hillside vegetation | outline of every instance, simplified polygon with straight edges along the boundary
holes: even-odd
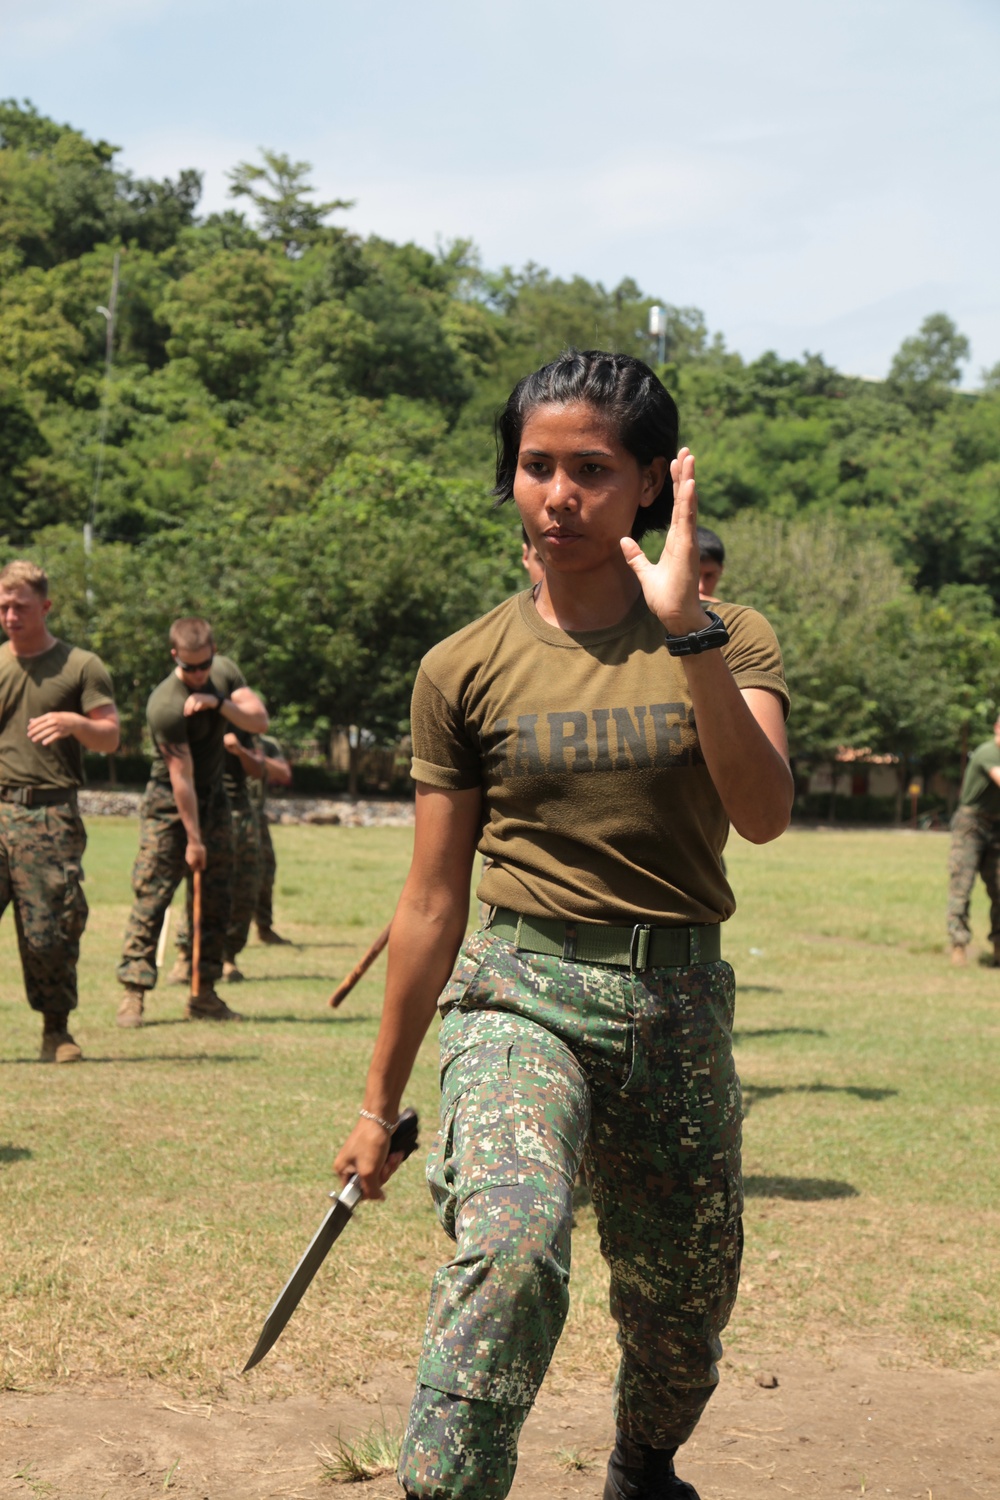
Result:
[[[969,345],[944,313],[933,313],[901,348],[884,383],[843,376],[816,354],[745,362],[708,331],[701,313],[646,294],[628,278],[611,290],[582,278],[558,279],[537,266],[487,271],[469,241],[429,250],[353,234],[338,222],[350,204],[316,201],[305,165],[271,151],[230,173],[234,209],[198,218],[199,172],[156,183],[117,169],[116,148],[42,116],[28,103],[0,103],[0,559],[29,552],[51,570],[58,630],[102,653],[119,682],[127,746],[139,748],[146,695],[167,669],[165,628],[179,612],[207,613],[222,644],[267,696],[291,742],[325,741],[336,726],[354,724],[385,741],[405,730],[414,665],[428,646],[520,586],[517,515],[490,502],[493,415],[518,376],[568,346],[617,348],[656,362],[647,311],[656,300],[667,306],[666,363],[658,368],[682,409],[682,439],[697,452],[703,514],[722,531],[731,557],[724,593],[765,609],[783,639],[795,707],[791,730],[795,753],[821,759],[843,744],[893,750],[924,770],[954,761],[962,735],[981,736],[1000,691],[1000,366],[974,395],[957,390]]]

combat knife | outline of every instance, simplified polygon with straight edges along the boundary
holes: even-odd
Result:
[[[353,1174],[326,1215],[313,1238],[267,1316],[256,1345],[243,1370],[247,1372],[259,1363],[277,1340],[331,1247],[350,1219],[357,1204],[363,1196],[358,1175]],[[418,1115],[409,1107],[401,1115],[392,1134],[389,1149],[390,1154],[402,1152],[405,1160],[418,1146]]]

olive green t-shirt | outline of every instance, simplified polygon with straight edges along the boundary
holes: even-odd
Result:
[[[223,768],[223,786],[231,806],[247,810],[250,806],[250,787],[258,784],[257,779],[250,776],[238,756],[225,749]],[[227,731],[234,733],[244,749],[251,750],[255,748],[256,737],[249,732],[227,724]]]
[[[969,757],[960,795],[960,805],[974,807],[978,811],[990,816],[1000,816],[1000,788],[989,774],[990,770],[1000,767],[1000,749],[995,740],[991,739],[979,745]]]
[[[728,918],[736,906],[721,863],[729,822],[701,755],[683,664],[666,650],[663,628],[641,596],[624,620],[602,632],[566,633],[541,619],[527,590],[433,648],[421,662],[412,700],[413,779],[436,788],[483,790],[483,823],[478,847],[489,861],[477,890],[478,900],[533,916],[607,923],[712,924]],[[765,618],[749,608],[722,602],[716,607],[732,638],[722,650],[739,688],[768,688],[789,704],[778,643]]]
[[[251,802],[260,810],[265,806],[268,788],[268,779],[266,767],[263,778],[248,778],[248,791]],[[284,759],[284,752],[279,742],[269,735],[255,736],[257,748],[261,750],[266,758],[273,759]]]
[[[70,788],[83,784],[83,746],[72,736],[46,747],[32,742],[27,736],[28,721],[48,712],[68,711],[86,715],[96,708],[114,704],[112,681],[106,668],[96,654],[58,640],[47,651],[23,659],[15,655],[8,641],[0,647],[0,785],[14,787]]]
[[[161,749],[163,745],[188,745],[192,756],[196,792],[202,797],[220,787],[227,753],[223,743],[224,735],[233,727],[216,708],[205,709],[189,716],[184,715],[184,702],[196,689],[189,688],[173,670],[170,675],[154,689],[147,703],[147,721],[154,748],[154,756],[150,773],[152,781],[170,786],[169,771]],[[205,690],[215,690],[228,698],[235,689],[246,685],[244,677],[234,662],[216,654]]]

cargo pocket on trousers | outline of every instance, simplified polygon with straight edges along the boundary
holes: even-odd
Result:
[[[461,1207],[473,1194],[487,1189],[514,1185],[519,1181],[512,1085],[509,1073],[509,1042],[497,1042],[469,1048],[451,1059],[442,1073],[441,1133],[428,1158],[427,1178],[440,1222],[450,1238],[456,1239],[456,1217]]]
[[[81,866],[75,862],[64,866],[63,872],[64,884],[62,920],[62,931],[64,939],[68,944],[77,944],[85,928],[89,910],[83,887],[83,872]]]
[[[460,950],[452,972],[438,999],[438,1009],[443,1015],[466,1002],[475,991],[476,982],[485,962],[493,941],[485,932],[477,931],[470,935]],[[447,1060],[442,1056],[442,1067]]]

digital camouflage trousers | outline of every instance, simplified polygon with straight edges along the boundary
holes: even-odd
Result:
[[[259,815],[260,855],[260,878],[254,920],[259,929],[267,930],[273,927],[273,894],[276,872],[276,857],[269,825],[265,812],[261,807]]]
[[[230,803],[233,849],[230,917],[224,943],[224,958],[232,963],[246,945],[257,901],[260,881],[260,862],[259,833],[256,814],[251,806]],[[191,939],[192,882],[188,877],[185,910],[177,931],[176,945],[181,954],[190,959]]]
[[[75,803],[29,808],[0,801],[0,914],[12,903],[27,999],[34,1010],[66,1013],[77,1007],[77,965],[81,938],[89,912],[82,885],[82,858],[86,843],[86,834]]]
[[[735,1302],[742,1248],[741,1095],[731,1052],[735,978],[727,963],[639,972],[534,955],[478,931],[467,942],[441,999],[441,1132],[428,1164],[428,1179],[442,1225],[456,1242],[455,1255],[435,1274],[416,1390],[400,1460],[399,1481],[418,1500],[501,1500],[513,1483],[518,1435],[550,1360],[568,1308],[573,1185],[582,1160],[611,1281],[610,1305],[621,1353],[614,1395],[616,1425],[636,1441],[669,1450],[689,1438],[718,1380],[721,1335]]]
[[[134,902],[126,930],[117,977],[123,985],[154,989],[157,980],[156,949],[164,915],[181,881],[189,874],[185,855],[188,839],[170,787],[150,782],[141,805],[139,849],[132,873]],[[232,871],[232,828],[228,802],[220,786],[216,795],[198,805],[202,838],[207,850],[207,865],[202,874],[202,921],[200,979],[204,984],[212,985],[221,977],[225,934],[229,923]]]
[[[977,874],[983,878],[990,901],[990,943],[1000,944],[1000,818],[987,816],[968,806],[959,806],[952,819],[948,870],[949,878],[947,925],[949,941],[954,946],[967,946],[971,940],[969,913],[971,897]]]

